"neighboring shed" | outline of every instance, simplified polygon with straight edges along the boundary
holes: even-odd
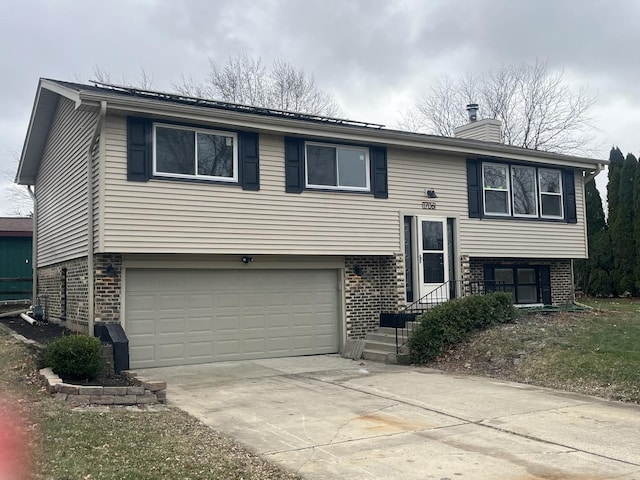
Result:
[[[32,238],[33,222],[32,218],[6,217],[0,217],[0,301],[30,299],[32,295]]]

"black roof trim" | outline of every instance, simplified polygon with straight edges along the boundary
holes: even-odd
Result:
[[[383,129],[385,125],[380,124],[333,117],[328,117],[319,115],[275,109],[266,107],[260,107],[189,96],[180,94],[157,91],[90,80],[95,86],[56,81],[76,88],[105,92],[105,90],[127,95],[184,104],[256,114],[261,115],[282,117],[326,123],[356,126],[379,129]]]

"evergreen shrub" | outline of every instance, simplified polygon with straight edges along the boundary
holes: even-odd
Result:
[[[101,365],[100,352],[100,347],[101,343],[98,338],[86,335],[68,335],[60,338],[49,344],[46,348],[44,356],[45,365],[51,368],[58,375],[63,378],[82,380],[95,378],[99,371]]]
[[[519,314],[513,303],[512,294],[502,292],[495,292],[487,295],[473,295],[453,300],[435,307],[425,313],[420,319],[420,323],[409,340],[410,355],[412,363],[424,363],[434,359],[444,351],[447,347],[460,342],[468,337],[472,332],[486,328],[490,326],[511,321]]]

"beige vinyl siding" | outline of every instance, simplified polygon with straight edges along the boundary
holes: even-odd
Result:
[[[35,189],[38,202],[38,255],[39,267],[79,257],[87,254],[87,183],[86,179],[87,171],[86,156],[89,143],[97,121],[97,113],[75,110],[73,102],[62,97],[59,103],[37,176]]]
[[[454,130],[455,137],[478,140],[495,143],[501,143],[501,124],[499,121],[492,119],[482,119],[484,120],[475,121],[459,127]]]
[[[260,135],[260,191],[245,191],[239,186],[152,179],[148,182],[127,182],[126,177],[126,120],[122,117],[107,117],[107,140],[106,189],[104,218],[105,236],[105,251],[129,253],[238,253],[261,254],[383,254],[397,251],[399,247],[399,223],[397,210],[382,208],[386,202],[367,194],[319,192],[285,194],[284,149],[283,137]]]
[[[487,256],[492,257],[558,258],[586,258],[586,242],[584,218],[584,200],[582,179],[579,172],[575,172],[576,210],[578,222],[574,225],[563,222],[533,221],[510,219],[469,219],[467,215],[461,220],[460,233],[461,253],[473,257]]]
[[[105,129],[105,146],[106,154],[103,215],[104,235],[103,251],[127,253],[185,253],[335,255],[390,255],[400,251],[400,214],[458,218],[460,235],[458,246],[460,254],[494,256],[577,257],[584,251],[584,226],[558,223],[468,219],[467,207],[466,161],[464,157],[436,155],[424,151],[388,148],[389,199],[376,199],[371,194],[340,193],[325,191],[305,191],[300,194],[285,193],[284,146],[283,136],[260,134],[260,191],[244,191],[238,186],[153,179],[147,182],[127,182],[126,177],[126,118],[108,116]],[[426,188],[436,189],[437,210],[422,210]],[[578,217],[581,223],[582,187],[577,183]]]

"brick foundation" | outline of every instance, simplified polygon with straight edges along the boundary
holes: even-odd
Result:
[[[348,340],[364,338],[366,333],[376,330],[379,325],[379,316],[381,312],[394,312],[404,305],[404,262],[402,253],[391,256],[345,256],[345,312],[346,334]]]
[[[95,275],[94,286],[94,296],[95,316],[94,318],[96,322],[113,322],[118,323],[120,319],[122,264],[122,259],[121,255],[113,254],[96,254],[94,260]]]
[[[563,305],[572,304],[575,300],[575,294],[573,281],[571,260],[567,259],[533,259],[511,258],[469,258],[468,261],[469,266],[465,273],[465,258],[463,257],[463,266],[462,270],[463,276],[463,280],[474,281],[480,281],[484,280],[484,264],[503,265],[529,265],[533,266],[542,265],[550,265],[551,287],[551,296],[553,305]]]
[[[70,330],[87,333],[88,317],[88,270],[87,257],[38,268],[38,293],[41,303],[45,309],[45,313],[49,321],[65,325]],[[121,256],[113,254],[95,254],[94,259],[94,321],[99,322],[120,322],[120,315],[122,264]]]
[[[63,324],[68,328],[75,331],[86,333],[87,329],[88,305],[88,271],[87,258],[85,257],[44,267],[38,268],[38,295],[45,310],[45,314],[49,321]],[[64,286],[66,274],[66,290]]]

